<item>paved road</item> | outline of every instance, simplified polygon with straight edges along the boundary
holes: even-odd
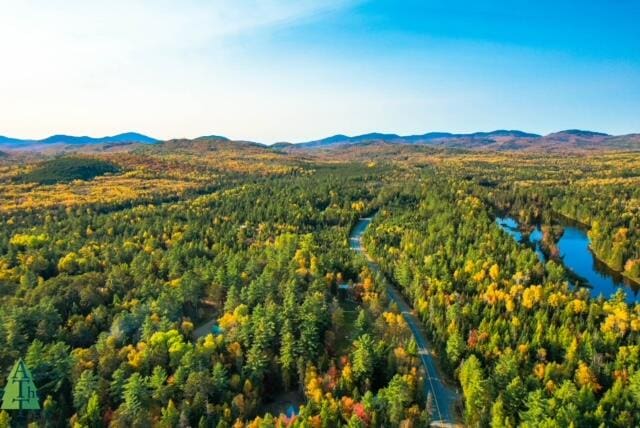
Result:
[[[396,303],[409,326],[414,336],[419,349],[420,358],[425,368],[426,376],[424,387],[426,394],[432,394],[434,407],[432,426],[453,426],[458,423],[454,408],[459,399],[457,390],[444,382],[436,364],[435,359],[421,323],[399,291],[387,280],[387,292],[390,299]],[[360,252],[369,260],[369,265],[373,271],[380,272],[379,267],[365,251],[362,245],[362,236],[372,220],[371,218],[361,218],[350,234],[350,245],[353,250]]]

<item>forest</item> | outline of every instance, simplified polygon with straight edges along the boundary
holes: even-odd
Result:
[[[31,171],[17,176],[16,180],[24,182],[33,182],[41,184],[53,184],[61,182],[68,182],[76,180],[81,180],[86,181],[105,174],[118,172],[118,168],[114,164],[104,160],[92,158],[70,157],[61,157],[46,161],[41,164],[34,167]]]
[[[524,230],[533,225],[551,226],[560,215],[586,228],[596,257],[630,280],[640,281],[640,160],[634,153],[614,152],[584,155],[479,153],[421,147],[374,145],[361,149],[292,153],[235,142],[174,140],[154,146],[59,157],[30,156],[0,162],[0,388],[18,357],[26,361],[36,384],[42,410],[24,415],[9,411],[0,412],[0,427],[25,425],[51,427],[423,427],[435,420],[433,398],[424,388],[427,378],[412,331],[386,291],[389,281],[401,291],[424,326],[444,377],[462,393],[456,423],[471,427],[640,426],[640,304],[629,304],[619,292],[607,299],[571,285],[570,274],[557,256],[542,264],[531,249],[515,241],[497,226],[494,217],[505,212],[518,218]],[[359,218],[374,216],[363,241],[368,254],[382,269],[374,272],[365,257],[349,248],[349,234]],[[547,236],[550,251],[561,230]]]

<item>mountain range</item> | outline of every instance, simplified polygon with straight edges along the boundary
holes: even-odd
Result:
[[[383,141],[389,143],[414,144],[426,144],[436,141],[466,139],[479,139],[502,138],[506,137],[511,138],[537,138],[541,135],[514,130],[499,130],[491,132],[479,132],[468,134],[456,134],[445,132],[430,132],[425,134],[402,136],[395,134],[371,133],[351,137],[340,134],[319,140],[300,143],[296,146],[308,148],[319,148],[336,145],[355,144],[376,141]]]
[[[310,141],[293,145],[287,145],[280,143],[278,148],[286,151],[309,149],[315,150],[320,149],[330,150],[365,144],[369,145],[378,143],[393,144],[424,145],[435,148],[498,151],[581,151],[604,150],[640,150],[640,134],[633,134],[614,136],[603,133],[572,129],[549,134],[544,136],[515,130],[500,130],[489,132],[480,132],[465,134],[456,134],[444,132],[433,132],[420,135],[401,136],[394,134],[387,134],[373,133],[350,137],[343,135],[337,135],[319,140]]]
[[[26,149],[51,146],[54,145],[73,145],[77,146],[81,145],[115,143],[141,143],[150,144],[158,142],[159,140],[145,135],[133,132],[128,132],[110,136],[97,138],[86,136],[54,135],[40,140],[34,140],[20,139],[0,136],[0,147],[15,149]]]
[[[258,143],[231,140],[225,137],[214,135],[200,137],[192,140],[184,139],[167,140],[174,146],[184,147],[185,144],[194,144],[202,148],[210,142],[244,143],[282,151],[318,150],[332,150],[360,145],[385,144],[422,145],[436,148],[493,151],[555,151],[632,150],[640,150],[640,134],[632,134],[616,136],[598,132],[573,129],[549,134],[545,136],[516,130],[498,130],[490,132],[478,132],[465,134],[444,132],[431,132],[423,134],[402,136],[397,134],[371,133],[354,136],[349,136],[340,134],[318,140],[296,143],[277,143],[270,146]],[[32,151],[49,150],[75,150],[81,147],[96,147],[119,146],[132,143],[153,144],[161,141],[136,132],[129,132],[108,137],[95,138],[86,136],[55,135],[41,140],[24,140],[0,136],[0,150],[28,150]]]

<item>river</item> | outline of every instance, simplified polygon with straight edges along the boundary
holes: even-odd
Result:
[[[600,295],[608,298],[619,290],[624,290],[627,302],[632,303],[640,301],[638,285],[612,270],[597,259],[590,248],[590,240],[584,230],[572,224],[560,222],[564,232],[557,243],[558,250],[564,266],[588,284],[592,296],[596,297]],[[533,247],[541,262],[546,263],[547,259],[541,248],[542,232],[538,226],[532,231],[527,240],[520,230],[518,222],[512,217],[498,217],[495,222],[517,241]]]

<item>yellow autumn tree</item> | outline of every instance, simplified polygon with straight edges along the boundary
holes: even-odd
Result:
[[[575,373],[575,379],[576,383],[582,387],[585,387],[589,389],[594,392],[600,391],[601,386],[598,382],[596,376],[585,362],[580,362],[579,366]]]

